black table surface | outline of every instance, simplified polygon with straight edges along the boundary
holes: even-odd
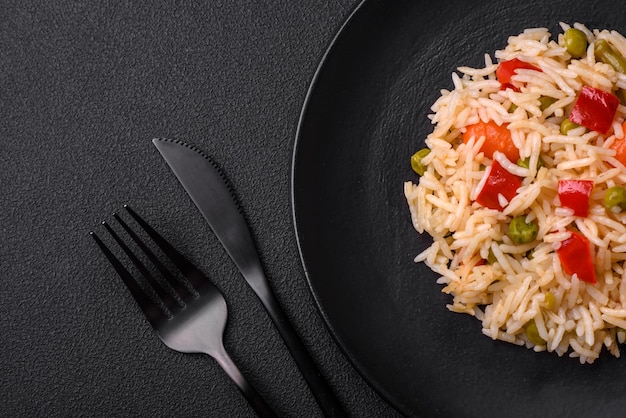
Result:
[[[128,202],[206,273],[223,292],[230,310],[224,345],[250,381],[281,416],[315,417],[321,415],[315,401],[258,299],[245,283],[212,232],[151,143],[153,137],[169,137],[193,143],[217,160],[233,185],[251,227],[266,273],[282,306],[340,400],[353,417],[398,415],[358,374],[326,328],[312,297],[299,256],[290,203],[291,160],[298,119],[311,79],[327,45],[358,2],[354,0],[319,1],[305,0],[217,0],[188,2],[144,1],[41,1],[3,0],[0,5],[0,224],[0,315],[1,416],[96,416],[119,417],[142,416],[255,416],[238,391],[210,356],[181,354],[165,347],[155,335],[115,273],[89,237],[89,230],[103,231],[100,223]]]

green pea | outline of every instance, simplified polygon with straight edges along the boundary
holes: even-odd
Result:
[[[597,60],[610,65],[617,71],[621,73],[626,73],[626,59],[618,53],[613,50],[607,41],[603,39],[598,39],[594,44],[595,56]]]
[[[557,101],[558,100],[554,98],[549,96],[541,96],[539,99],[540,105],[540,109],[543,113],[547,108]]]
[[[546,341],[541,338],[539,334],[537,326],[534,320],[532,320],[527,323],[525,330],[526,335],[530,341],[534,344],[538,346],[545,345]]]
[[[524,159],[519,159],[516,164],[517,165],[523,168],[529,169],[530,165],[530,157],[528,157]]]
[[[548,291],[545,294],[544,304],[547,309],[550,310],[554,309],[556,303],[556,299],[553,293],[552,293]]]
[[[530,157],[526,157],[525,159],[519,159],[516,164],[521,167],[528,169],[530,168]],[[541,157],[539,157],[537,163],[537,170],[545,165],[545,163]]]
[[[424,157],[425,157],[430,153],[430,149],[424,148],[414,153],[411,157],[411,164],[412,168],[416,173],[420,175],[424,175],[426,168],[422,161]]]
[[[574,58],[581,58],[586,52],[588,44],[587,39],[585,33],[578,29],[574,28],[570,28],[565,31],[564,36],[564,41],[567,52]]]
[[[535,240],[537,236],[538,232],[538,225],[536,222],[526,223],[526,216],[522,215],[523,216],[518,216],[512,219],[509,225],[509,235],[513,242],[517,244],[526,244],[531,242]]]
[[[619,186],[613,186],[606,191],[604,197],[603,201],[604,205],[607,210],[612,211],[618,206],[621,210],[626,210],[626,188]]]
[[[560,133],[563,135],[567,135],[567,134],[570,130],[578,128],[580,125],[577,124],[568,119],[565,119],[561,122],[560,127]]]

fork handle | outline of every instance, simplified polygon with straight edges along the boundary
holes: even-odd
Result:
[[[236,385],[247,401],[260,418],[277,418],[276,414],[247,380],[230,357],[224,348],[223,347],[217,352],[209,353],[218,363]]]

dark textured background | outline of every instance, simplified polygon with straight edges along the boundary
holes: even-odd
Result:
[[[154,137],[170,137],[192,142],[216,159],[234,186],[250,225],[268,276],[280,302],[348,411],[355,416],[392,416],[396,414],[357,374],[327,331],[312,299],[300,262],[292,222],[290,199],[290,167],[297,120],[311,79],[322,53],[357,1],[223,0],[188,2],[144,1],[32,1],[3,0],[0,5],[0,222],[0,316],[0,407],[2,416],[215,416],[253,416],[252,412],[229,379],[208,356],[179,354],[166,348],[153,333],[110,266],[86,233],[128,202],[206,272],[226,296],[230,314],[224,344],[247,377],[282,416],[317,416],[317,405],[261,306],[149,140]]]

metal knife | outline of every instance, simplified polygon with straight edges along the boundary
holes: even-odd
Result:
[[[318,368],[280,306],[266,278],[247,224],[236,201],[221,172],[210,158],[197,148],[181,141],[157,138],[153,142],[218,238],[236,265],[247,282],[261,301],[275,325],[325,416],[330,417],[344,417],[346,414],[329,386],[323,378]]]

